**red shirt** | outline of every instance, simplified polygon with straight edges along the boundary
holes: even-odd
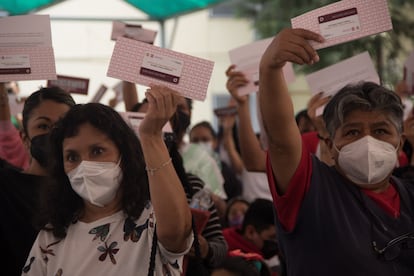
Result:
[[[285,194],[281,196],[276,192],[276,185],[271,166],[269,155],[267,157],[267,174],[270,188],[275,206],[278,217],[280,222],[284,227],[286,231],[293,231],[296,222],[299,210],[310,184],[312,172],[312,163],[310,150],[303,141],[301,161],[289,184],[288,188]],[[374,201],[386,212],[391,216],[395,218],[400,215],[400,200],[399,195],[394,186],[395,185],[390,185],[386,190],[380,193],[373,192],[369,190],[362,189],[362,191]]]

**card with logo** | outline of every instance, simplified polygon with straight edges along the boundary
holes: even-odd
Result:
[[[320,34],[325,38],[325,42],[321,43],[310,41],[311,45],[316,49],[324,48],[375,34],[392,30],[392,24],[388,6],[387,0],[347,0],[345,1],[339,1],[329,5],[311,11],[297,17],[291,19],[292,28],[303,28]]]
[[[117,21],[113,21],[111,37],[111,40],[116,40],[117,38],[122,36],[140,41],[151,44],[153,44],[157,34],[157,32],[155,31],[143,28],[141,25],[127,24],[123,22]]]
[[[208,60],[192,56],[127,38],[119,37],[116,42],[107,73],[107,76],[142,85],[148,86],[152,84],[164,85],[176,91],[185,97],[196,100],[204,101],[205,99],[214,65],[213,61]]]
[[[26,15],[22,16],[12,16],[0,18],[0,82],[10,81],[31,80],[41,80],[56,79],[56,75],[54,54],[52,45],[51,34],[50,19],[48,15]]]
[[[225,106],[227,107],[222,107],[214,109],[213,111],[215,115],[219,117],[222,116],[227,116],[236,115],[237,113],[237,107],[235,106]]]
[[[369,81],[380,84],[380,80],[371,58],[368,52],[364,52],[359,54],[310,74],[305,76],[312,94],[313,95],[322,92],[327,96],[336,94],[340,89],[348,84],[363,81]],[[317,110],[317,115],[322,114],[323,108]]]
[[[101,85],[96,92],[93,97],[90,101],[92,103],[99,103],[103,96],[106,92],[108,88],[106,85],[102,84]]]
[[[79,94],[88,95],[89,80],[90,79],[77,77],[58,75],[56,80],[48,80],[47,82],[47,86],[57,86],[69,93]]]
[[[246,86],[241,87],[237,90],[239,95],[245,95],[257,92],[259,88],[259,67],[261,58],[264,52],[269,45],[273,39],[273,37],[253,42],[249,44],[238,47],[229,51],[230,60],[232,64],[236,65],[236,70],[240,71],[244,73],[249,82]],[[286,64],[283,68],[284,75],[287,82],[288,83],[295,81],[295,76],[291,62]]]

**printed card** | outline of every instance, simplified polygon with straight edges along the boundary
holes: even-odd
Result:
[[[214,109],[213,111],[215,115],[219,117],[223,116],[227,116],[236,115],[237,113],[237,107],[235,106],[225,106],[227,107],[222,107]]]
[[[56,79],[56,75],[54,54],[52,46],[50,20],[49,15],[25,15],[23,16],[12,16],[0,18],[0,82],[10,81],[33,80],[41,80]]]
[[[236,70],[240,71],[244,73],[249,82],[246,86],[239,88],[238,93],[240,95],[245,95],[257,92],[259,88],[259,67],[261,58],[263,54],[266,49],[270,44],[273,39],[273,37],[254,42],[240,47],[238,47],[229,51],[229,57],[232,64],[236,65]],[[290,83],[295,81],[295,76],[291,62],[286,64],[283,69],[284,74],[286,82]]]
[[[205,99],[212,72],[215,62],[166,49],[131,39],[120,37],[116,42],[107,73],[107,76],[147,86],[153,84],[164,85],[180,93],[182,96],[196,100],[204,101]]]
[[[123,82],[121,81],[116,84],[116,85],[112,87],[112,89],[115,93],[117,102],[122,102],[123,100]]]
[[[388,6],[387,0],[348,0],[344,1],[340,1],[306,13],[297,17],[291,19],[292,28],[300,28],[307,29],[320,34],[325,38],[325,42],[321,43],[310,41],[311,45],[316,49],[319,49],[358,39],[375,34],[392,30],[392,24]]]
[[[106,85],[102,84],[98,89],[96,93],[94,95],[90,102],[93,103],[99,103],[106,91],[107,91],[108,87]]]
[[[119,112],[120,114],[128,124],[129,124],[136,134],[138,137],[139,130],[139,126],[144,118],[146,114],[147,113],[137,112]],[[163,133],[171,133],[173,132],[171,126],[169,122],[167,122],[163,129],[162,128]]]
[[[138,41],[144,42],[146,43],[153,44],[157,34],[157,32],[152,30],[146,29],[139,25],[128,24],[118,21],[113,21],[111,37],[111,40],[115,40],[119,37],[125,37],[137,40]]]
[[[48,87],[53,86],[57,86],[69,93],[88,95],[89,79],[85,78],[74,77],[61,75],[57,75],[57,79],[55,80],[49,80],[47,81],[47,85]]]
[[[306,76],[306,79],[310,88],[312,95],[323,92],[325,96],[333,95],[346,85],[352,83],[356,83],[362,81],[371,81],[380,84],[380,80],[368,51],[362,53],[313,73]],[[322,114],[323,108],[317,111],[317,115]]]

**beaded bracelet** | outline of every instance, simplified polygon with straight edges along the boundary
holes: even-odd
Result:
[[[169,159],[160,166],[156,168],[149,168],[147,165],[145,169],[151,176],[153,176],[155,172],[161,169],[166,166],[173,161],[172,160],[170,157]]]

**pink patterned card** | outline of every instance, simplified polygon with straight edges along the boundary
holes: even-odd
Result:
[[[53,86],[57,86],[69,93],[80,94],[87,95],[88,93],[89,83],[89,79],[85,78],[69,76],[61,75],[57,75],[57,79],[55,80],[49,80],[47,81],[47,85],[48,87]]]
[[[97,91],[96,91],[94,95],[90,101],[92,103],[99,103],[102,98],[106,92],[108,88],[106,85],[102,84],[101,84]]]
[[[119,37],[124,36],[122,37],[127,37],[133,39],[151,44],[153,44],[157,33],[156,31],[151,30],[143,28],[141,25],[129,24],[127,24],[123,22],[117,21],[113,21],[111,37],[111,40],[115,40]]]
[[[291,19],[292,28],[303,28],[320,34],[325,38],[325,42],[319,43],[312,41],[309,43],[316,49],[324,48],[386,31],[393,30],[390,14],[388,8],[387,0],[343,0],[306,13],[297,17]]]
[[[238,95],[245,95],[257,92],[259,88],[259,68],[261,57],[266,49],[274,38],[272,37],[250,43],[233,49],[229,51],[229,57],[232,64],[236,65],[236,70],[243,72],[246,77],[249,81],[248,84],[238,89]],[[295,82],[295,76],[292,64],[289,61],[283,68],[283,72],[287,83]]]
[[[164,85],[191,99],[204,101],[205,99],[214,64],[214,62],[196,57],[177,52],[127,38],[119,37],[116,42],[107,73],[107,76],[142,85],[148,86],[152,84]]]
[[[9,81],[34,80],[43,80],[56,79],[55,60],[52,45],[50,19],[48,15],[26,15],[22,16],[13,16],[0,18],[0,82]]]

